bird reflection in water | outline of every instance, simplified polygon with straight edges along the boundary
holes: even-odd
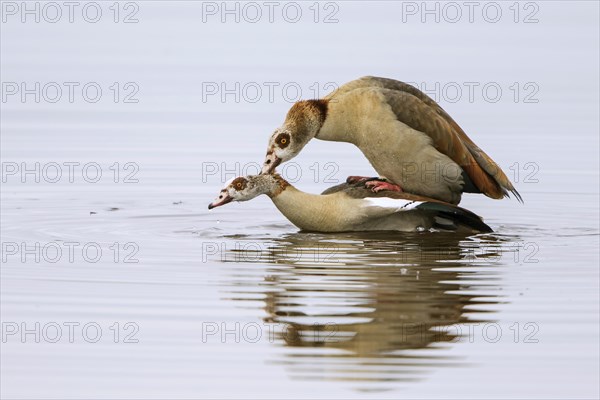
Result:
[[[277,343],[283,343],[287,349],[282,358],[273,361],[287,366],[292,377],[313,380],[349,380],[365,383],[384,383],[419,380],[434,367],[461,365],[465,361],[443,355],[448,343],[462,341],[467,342],[468,324],[491,322],[486,306],[498,303],[498,267],[504,239],[493,235],[467,237],[441,233],[431,234],[352,233],[331,235],[299,232],[276,238],[244,238],[245,244],[231,250],[225,260],[234,263],[231,280],[234,287],[229,297],[238,301],[256,301],[257,290],[262,294],[266,313],[264,324],[273,324]],[[254,274],[248,275],[248,268],[256,268],[256,264],[266,265],[266,274],[258,282]]]

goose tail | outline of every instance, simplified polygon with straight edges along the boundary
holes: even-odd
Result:
[[[443,230],[462,231],[472,231],[482,233],[488,233],[493,232],[492,228],[485,224],[482,218],[474,213],[468,210],[448,204],[433,202],[424,202],[415,208],[432,213],[434,220],[434,228]]]

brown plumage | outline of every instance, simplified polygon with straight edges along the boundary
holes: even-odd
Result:
[[[380,176],[401,187],[405,192],[437,199],[454,204],[459,204],[463,192],[482,193],[492,198],[499,199],[511,192],[521,201],[521,197],[499,166],[469,138],[456,122],[433,100],[416,88],[405,83],[386,78],[364,77],[345,84],[323,99],[296,102],[290,109],[282,126],[275,131],[270,139],[262,173],[271,173],[280,163],[294,158],[312,138],[352,143],[360,149]]]
[[[518,200],[522,201],[521,197],[500,167],[482,150],[472,141],[462,129],[443,108],[423,92],[408,84],[391,79],[367,76],[345,84],[336,91],[325,98],[330,101],[342,96],[356,89],[365,88],[380,88],[398,120],[416,130],[427,134],[432,140],[433,146],[440,152],[446,155],[462,168],[479,191],[489,197],[499,199],[508,195],[507,191],[512,192]]]

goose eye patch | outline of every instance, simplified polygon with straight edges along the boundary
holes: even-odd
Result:
[[[239,177],[240,178],[236,178],[231,184],[231,185],[235,190],[240,191],[245,189],[247,185],[247,181],[245,178]]]
[[[290,142],[290,138],[289,134],[285,133],[281,133],[283,134],[278,135],[276,139],[276,141],[277,145],[281,148],[284,148],[288,146]]]

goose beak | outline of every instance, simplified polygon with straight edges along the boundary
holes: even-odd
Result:
[[[232,201],[234,199],[228,195],[225,191],[222,191],[220,195],[213,202],[208,205],[209,210],[226,204]]]
[[[282,160],[275,155],[274,152],[269,152],[266,156],[261,172],[261,174],[271,174],[282,161]]]

